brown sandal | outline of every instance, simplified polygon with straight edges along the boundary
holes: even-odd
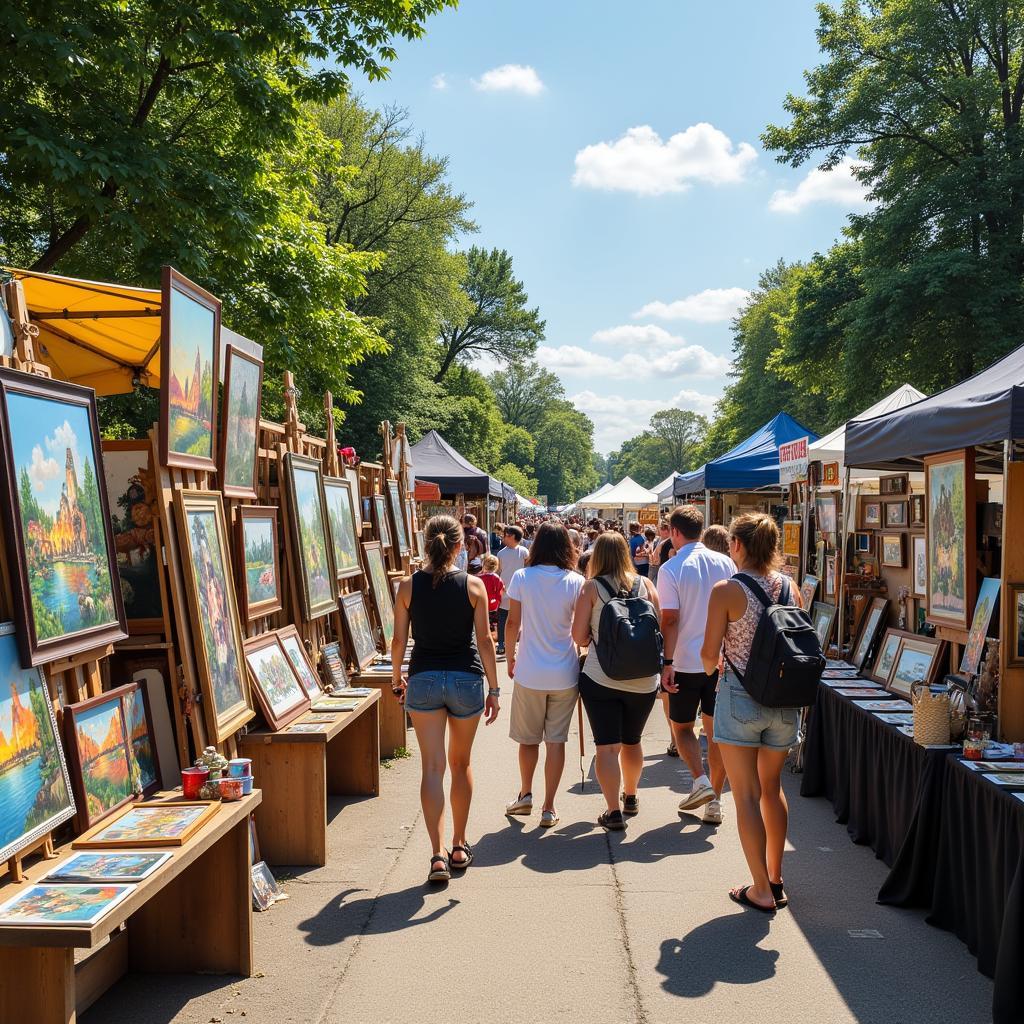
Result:
[[[449,859],[446,854],[439,854],[430,857],[430,870],[428,877],[428,882],[439,882],[451,880],[451,873]],[[441,863],[443,867],[439,870],[434,870],[434,863]]]
[[[450,865],[452,870],[463,870],[467,868],[471,865],[474,859],[474,854],[468,842],[462,844],[453,846],[451,853],[453,855],[458,852],[464,853],[466,859],[461,861],[451,860]]]

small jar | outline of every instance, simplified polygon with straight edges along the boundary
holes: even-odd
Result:
[[[987,740],[985,723],[979,715],[973,715],[968,718],[963,750],[963,757],[968,760],[982,760]]]

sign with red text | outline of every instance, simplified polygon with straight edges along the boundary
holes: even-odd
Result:
[[[809,458],[808,450],[810,438],[806,436],[779,446],[780,484],[786,485],[803,481],[807,479]]]

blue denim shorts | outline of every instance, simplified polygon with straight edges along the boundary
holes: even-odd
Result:
[[[445,709],[452,718],[470,718],[480,715],[484,708],[484,681],[482,675],[458,671],[430,670],[412,675],[408,680],[405,707],[409,712],[429,712]]]
[[[781,709],[764,707],[751,697],[732,671],[727,669],[720,680],[714,714],[714,740],[719,743],[749,747],[762,747],[785,752],[797,742],[799,713],[798,709]]]

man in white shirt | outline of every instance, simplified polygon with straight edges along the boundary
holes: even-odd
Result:
[[[723,819],[720,798],[726,779],[720,752],[714,741],[713,720],[718,673],[705,674],[700,654],[705,634],[709,598],[715,583],[732,578],[736,570],[731,558],[706,548],[699,540],[703,529],[703,514],[696,506],[676,507],[669,520],[672,547],[677,553],[659,570],[658,585],[666,657],[661,687],[669,693],[669,716],[676,747],[688,765],[694,780],[692,792],[679,803],[680,811],[692,811],[707,804],[703,821],[719,825]],[[705,771],[700,746],[694,731],[698,707],[701,713],[704,732],[707,739],[710,779]]]
[[[499,575],[505,588],[498,612],[498,625],[497,629],[498,643],[496,655],[505,656],[505,627],[509,612],[509,600],[508,591],[512,578],[516,571],[525,567],[529,551],[522,543],[523,531],[518,525],[510,524],[505,528],[503,536],[503,546],[497,553],[499,564]]]

